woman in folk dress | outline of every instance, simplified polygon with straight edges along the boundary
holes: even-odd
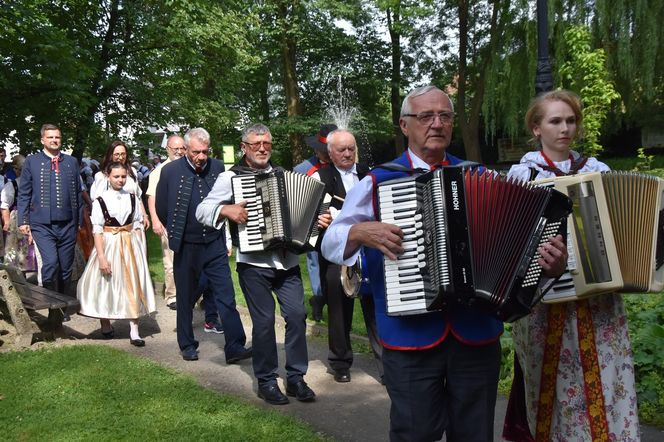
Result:
[[[137,172],[130,164],[128,160],[128,151],[124,142],[120,140],[113,140],[110,144],[106,152],[101,166],[101,170],[95,174],[93,183],[90,189],[90,197],[93,201],[105,191],[111,189],[107,172],[108,166],[113,162],[119,162],[124,164],[127,170],[127,179],[124,188],[127,192],[135,194],[138,198],[143,223],[146,230],[149,226],[149,219],[142,201],[142,191],[139,185],[137,177]]]
[[[521,413],[508,414],[503,435],[507,440],[576,441],[604,440],[639,441],[639,431],[633,359],[624,306],[620,294],[606,294],[587,299],[555,304],[538,304],[530,315],[513,324],[513,337],[516,357],[515,368],[523,377],[516,376],[510,397],[510,406],[521,403]],[[609,167],[593,158],[585,158],[569,148],[582,124],[582,109],[579,97],[569,91],[559,90],[546,93],[533,100],[526,114],[526,125],[540,147],[538,151],[528,153],[509,172],[509,176],[524,180],[540,179],[586,172],[609,171]]]
[[[107,171],[110,188],[94,200],[91,217],[95,245],[83,275],[78,283],[77,292],[81,305],[80,314],[101,319],[101,332],[108,340],[115,335],[110,319],[130,319],[130,343],[135,346],[143,347],[146,343],[140,336],[138,329],[138,318],[155,311],[154,289],[151,282],[144,243],[141,239],[143,227],[139,197],[126,191],[127,167],[121,162],[112,162]]]

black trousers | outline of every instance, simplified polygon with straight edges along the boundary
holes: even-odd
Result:
[[[244,263],[238,263],[237,268],[241,287],[246,299],[249,312],[253,323],[252,336],[253,355],[252,360],[254,374],[258,381],[259,386],[276,382],[278,366],[278,358],[275,327],[275,301],[273,291],[279,304],[281,314],[286,324],[285,343],[287,382],[292,383],[300,382],[308,370],[308,353],[306,339],[306,310],[304,304],[304,294],[299,265],[287,270],[259,267]]]
[[[235,301],[235,297],[224,237],[220,236],[217,240],[207,243],[184,243],[178,253],[174,253],[173,265],[176,288],[177,312],[177,339],[181,351],[190,347],[198,348],[198,343],[194,337],[192,322],[193,318],[193,309],[201,294],[199,280],[203,274],[206,279],[208,286],[212,291],[213,295],[221,321],[224,327],[225,345],[224,350],[227,359],[243,351],[246,341],[246,337]]]
[[[385,371],[385,383],[391,400],[390,423],[390,441],[431,441],[440,440],[445,432],[448,441],[493,441],[493,425],[501,356],[500,341],[480,346],[464,345],[450,333],[442,343],[429,350],[398,350],[384,349],[383,360]]]
[[[330,367],[334,370],[349,369],[353,362],[353,355],[350,337],[355,300],[346,296],[343,290],[340,278],[341,266],[327,261],[323,257],[319,257],[321,272],[322,293],[326,298],[328,309],[328,343],[329,347],[328,360]],[[381,361],[382,348],[377,334],[373,299],[370,294],[360,297],[363,316],[373,354],[378,362],[379,375],[384,374]]]

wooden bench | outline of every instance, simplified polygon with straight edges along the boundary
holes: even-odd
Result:
[[[5,302],[8,312],[17,331],[17,344],[23,347],[31,345],[34,335],[43,331],[55,333],[61,331],[65,312],[76,312],[80,306],[79,300],[28,282],[21,271],[11,266],[0,264],[0,296]],[[48,310],[48,316],[45,322],[38,327],[33,322],[27,311],[35,312],[39,310]]]

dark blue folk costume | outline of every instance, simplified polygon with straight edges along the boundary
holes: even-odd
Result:
[[[214,295],[221,321],[224,327],[226,343],[224,349],[227,361],[245,351],[246,336],[236,307],[234,290],[229,267],[224,229],[219,230],[205,226],[196,220],[195,214],[198,204],[205,198],[212,188],[219,174],[224,171],[223,163],[210,158],[200,172],[195,169],[185,156],[163,166],[156,194],[156,208],[158,217],[167,230],[170,249],[174,251],[174,275],[176,287],[177,311],[177,338],[181,352],[198,349],[198,341],[195,340],[192,326],[193,308],[200,295],[199,280],[204,274]]]
[[[18,226],[29,224],[33,239],[40,256],[39,281],[45,287],[65,294],[69,290],[77,231],[82,217],[82,198],[80,190],[79,166],[77,160],[71,156],[60,153],[55,157],[50,157],[43,151],[26,157],[24,164],[19,187],[18,200]]]

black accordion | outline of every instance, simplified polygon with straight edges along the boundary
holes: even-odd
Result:
[[[246,224],[230,224],[231,235],[234,243],[242,254],[284,248],[295,253],[303,253],[314,249],[319,236],[318,225],[318,215],[324,212],[329,206],[331,197],[324,192],[326,186],[318,180],[298,173],[276,169],[268,173],[258,174],[237,175],[231,178],[234,202],[247,201],[248,220]]]
[[[536,249],[552,236],[564,232],[566,219],[572,208],[570,198],[557,191],[506,178],[489,171],[470,170],[459,167],[446,167],[420,175],[384,182],[378,185],[378,204],[380,221],[400,226],[404,234],[403,245],[405,252],[395,261],[384,259],[387,315],[419,314],[460,304],[491,314],[506,322],[511,322],[528,314],[540,298],[538,287],[542,269],[537,262],[540,256]]]

